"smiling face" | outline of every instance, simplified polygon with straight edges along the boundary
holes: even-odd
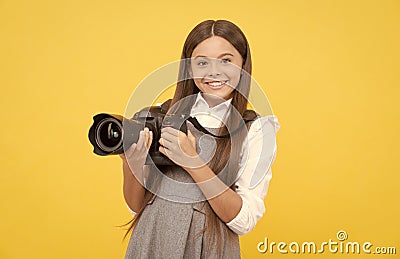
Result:
[[[230,42],[219,36],[213,36],[201,42],[193,51],[191,58],[191,75],[197,87],[204,93],[222,98],[226,100],[232,97],[232,93],[238,84],[240,80],[241,71],[243,60],[240,54]]]

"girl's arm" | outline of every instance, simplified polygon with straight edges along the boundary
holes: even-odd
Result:
[[[185,170],[190,174],[193,179],[198,185],[201,190],[207,199],[210,205],[219,218],[225,223],[229,222],[235,218],[239,213],[241,209],[242,205],[242,197],[230,188],[216,176],[216,174],[206,165],[200,168],[186,168]],[[224,190],[221,194],[217,194],[223,190]]]
[[[143,186],[133,174],[130,168],[126,159],[123,159],[123,174],[124,178],[123,187],[123,194],[126,202],[128,206],[132,211],[136,213],[140,210],[143,205],[145,190]],[[143,175],[142,171],[140,174]]]
[[[152,142],[152,133],[146,128],[140,132],[138,142],[133,144],[125,153],[120,155],[122,159],[123,163],[123,176],[124,174],[123,192],[125,200],[128,206],[133,212],[137,213],[143,206],[144,199],[145,189],[143,185],[144,181],[144,166],[148,152]]]
[[[252,124],[249,131],[248,153],[244,152],[241,163],[241,167],[235,191],[225,185],[207,165],[197,166],[201,163],[194,160],[197,155],[195,148],[195,140],[188,130],[188,136],[173,129],[165,129],[160,143],[166,145],[165,149],[161,146],[160,151],[174,160],[191,161],[188,166],[181,165],[191,176],[197,184],[207,199],[210,205],[219,218],[223,221],[235,232],[240,235],[244,235],[253,229],[258,221],[265,212],[264,198],[268,189],[268,185],[271,178],[271,165],[274,160],[276,153],[275,133],[280,128],[276,118],[272,116],[268,116],[259,119]],[[179,140],[174,142],[174,138]],[[180,148],[175,147],[179,144]]]
[[[160,147],[160,152],[168,157],[177,164],[187,171],[198,185],[214,211],[221,220],[225,222],[229,222],[237,216],[242,206],[242,200],[240,196],[217,177],[208,165],[204,163],[197,153],[196,148],[196,140],[189,130],[188,135],[171,127],[166,127],[161,130]]]

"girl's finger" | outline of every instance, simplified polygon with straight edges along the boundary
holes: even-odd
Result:
[[[172,158],[172,154],[173,154],[170,150],[165,148],[161,146],[160,145],[159,150],[160,152],[166,156],[171,159]]]
[[[165,147],[164,149],[161,145],[159,148],[159,151],[163,154],[167,156],[166,152],[165,151]]]
[[[143,131],[144,131],[145,138],[144,145],[144,149],[145,147],[147,151],[149,148],[150,132],[148,128],[146,126]],[[151,142],[150,143],[151,145]]]
[[[153,139],[153,135],[152,131],[149,131],[149,136],[146,147],[147,147],[148,150],[151,146]]]
[[[162,138],[171,142],[178,142],[178,136],[176,135],[174,135],[169,132],[166,131],[161,134],[161,138]]]
[[[161,133],[167,132],[172,135],[177,136],[178,136],[180,131],[174,128],[170,127],[164,127],[163,129],[162,127]]]
[[[172,149],[173,145],[174,145],[173,142],[170,141],[166,139],[162,138],[160,138],[159,142],[164,148],[168,149]]]
[[[143,146],[145,142],[145,135],[143,130],[142,129],[139,133],[139,138],[137,144],[138,149],[142,149]]]
[[[196,146],[196,142],[195,138],[192,134],[190,130],[188,130],[188,138],[194,148]]]
[[[137,145],[136,143],[133,143],[131,146],[125,153],[126,154],[129,156],[130,156],[135,152]]]

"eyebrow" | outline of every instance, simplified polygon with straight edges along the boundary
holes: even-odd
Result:
[[[223,53],[216,58],[220,58],[226,55],[234,56],[234,55],[228,52],[224,53]],[[204,57],[208,57],[203,55],[202,55],[198,55],[195,57],[193,58]]]

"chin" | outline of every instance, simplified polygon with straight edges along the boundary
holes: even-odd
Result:
[[[224,91],[224,89],[219,90],[209,89],[208,87],[204,87],[201,91],[206,94],[213,95],[223,99],[227,100],[232,97],[232,92],[230,91]]]

